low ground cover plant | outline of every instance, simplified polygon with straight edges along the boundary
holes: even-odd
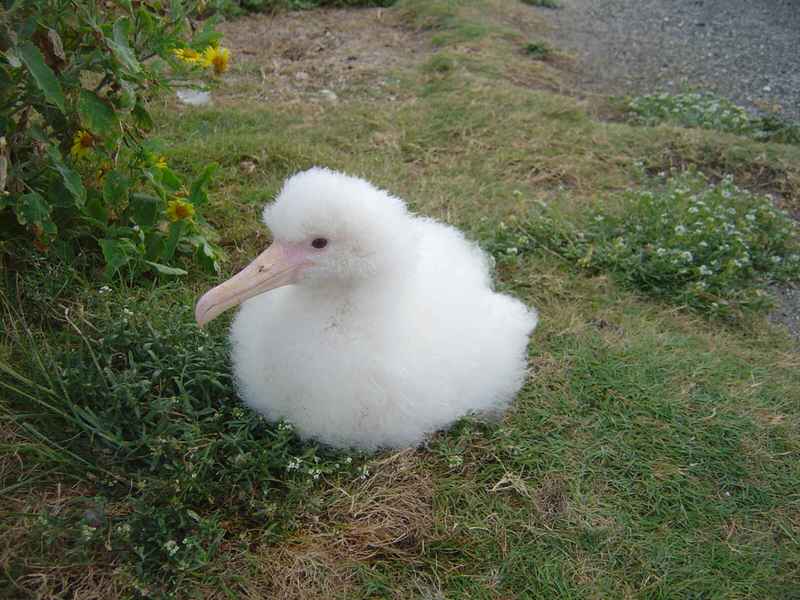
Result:
[[[684,127],[696,127],[743,135],[759,140],[795,144],[800,143],[800,124],[789,122],[774,115],[756,116],[727,99],[711,93],[692,92],[672,95],[665,93],[642,95],[627,101],[626,106],[632,121],[649,126],[665,123],[675,124]]]
[[[623,284],[652,296],[714,315],[732,317],[748,309],[758,309],[770,304],[764,288],[770,284],[800,278],[800,237],[797,224],[784,212],[776,208],[771,198],[754,194],[736,186],[730,177],[714,183],[698,172],[688,171],[646,179],[642,188],[626,192],[615,209],[600,209],[581,227],[546,207],[539,211],[528,221],[502,227],[488,247],[502,260],[516,260],[519,256],[542,247],[555,252],[584,269],[611,273]]]
[[[115,561],[139,588],[157,597],[175,590],[179,582],[217,557],[229,533],[223,523],[229,515],[245,515],[256,526],[258,543],[278,539],[292,528],[295,514],[307,499],[308,491],[328,476],[359,478],[358,457],[318,450],[315,445],[301,443],[288,423],[270,423],[240,404],[233,386],[224,332],[206,333],[195,326],[190,304],[182,301],[178,284],[166,284],[138,299],[129,289],[101,286],[61,318],[63,343],[56,347],[45,346],[28,330],[27,317],[3,301],[2,327],[15,346],[15,361],[0,360],[0,387],[6,400],[0,407],[0,418],[46,444],[47,454],[29,455],[21,444],[14,451],[24,458],[18,476],[21,484],[38,473],[27,461],[58,472],[65,481],[88,478],[93,484],[91,494],[56,515],[46,511],[28,516],[37,543],[19,554],[48,562],[51,551],[74,560]],[[27,272],[25,286],[47,291],[41,277],[69,282],[71,265],[63,265],[43,273]],[[23,373],[19,364],[30,366]]]
[[[158,4],[124,1],[102,3],[91,0],[50,0],[36,3],[17,2],[2,10],[0,37],[0,232],[5,242],[0,249],[13,253],[15,246],[35,245],[42,253],[53,251],[67,256],[87,247],[100,248],[109,277],[122,270],[135,276],[146,271],[171,275],[184,274],[178,255],[194,256],[211,269],[217,268],[221,254],[213,232],[201,214],[214,167],[200,168],[192,179],[172,169],[150,136],[153,126],[147,104],[157,96],[208,75],[219,75],[227,69],[230,57],[211,21],[197,21],[199,2],[174,3],[166,10]]]

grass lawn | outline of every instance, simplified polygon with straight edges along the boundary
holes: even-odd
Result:
[[[506,419],[490,426],[467,418],[421,448],[365,456],[299,443],[288,424],[270,424],[240,405],[231,379],[226,346],[227,315],[202,333],[193,323],[192,304],[218,278],[195,271],[178,280],[155,282],[103,281],[100,269],[86,259],[45,262],[32,256],[4,266],[0,356],[0,596],[10,598],[592,598],[799,598],[800,590],[800,361],[795,340],[769,323],[763,310],[724,320],[637,292],[608,271],[586,269],[543,244],[517,257],[497,256],[497,286],[538,308],[541,320],[530,346],[530,377]],[[528,5],[510,0],[406,0],[389,9],[276,17],[292,21],[331,19],[354,36],[375,27],[395,50],[346,76],[345,55],[303,77],[290,71],[282,85],[253,45],[275,39],[242,21],[226,25],[235,61],[210,107],[190,108],[167,101],[156,110],[165,155],[176,170],[198,173],[208,161],[220,163],[207,215],[219,233],[232,273],[270,241],[257,217],[289,173],[317,164],[363,176],[408,200],[415,211],[455,224],[489,248],[502,228],[525,221],[543,202],[561,218],[581,225],[597,210],[614,210],[624,189],[643,185],[634,162],[651,174],[694,165],[716,180],[729,173],[742,188],[779,195],[785,208],[797,210],[800,199],[800,146],[764,143],[712,130],[627,125],[611,103],[570,90],[571,57],[549,48],[543,58],[527,49],[541,43],[542,24]],[[268,52],[307,52],[295,46],[306,36],[289,37]]]

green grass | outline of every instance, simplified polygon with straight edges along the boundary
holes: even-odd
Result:
[[[387,91],[342,93],[331,109],[307,100],[267,104],[247,97],[261,77],[218,92],[217,107],[187,110],[165,105],[157,119],[171,166],[189,173],[212,159],[221,164],[207,215],[220,232],[232,272],[268,242],[257,216],[288,174],[316,163],[362,175],[407,199],[416,211],[458,225],[496,254],[498,287],[539,308],[541,319],[530,348],[530,377],[509,415],[496,425],[466,419],[419,450],[366,456],[330,451],[299,442],[285,425],[266,423],[240,404],[230,377],[224,319],[202,334],[193,324],[190,306],[214,280],[198,272],[169,283],[104,281],[92,257],[79,254],[47,262],[31,254],[4,255],[0,357],[0,597],[349,598],[793,598],[800,573],[799,359],[793,342],[756,310],[730,324],[630,290],[603,269],[587,271],[540,243],[506,261],[509,244],[499,234],[529,220],[545,201],[555,220],[575,227],[599,212],[620,210],[624,189],[644,191],[640,168],[650,173],[695,166],[714,179],[729,173],[739,187],[782,195],[786,208],[797,207],[799,148],[698,128],[649,127],[596,121],[592,105],[544,91],[560,78],[557,68],[519,52],[539,22],[519,21],[517,35],[509,34],[509,5],[501,1],[400,2],[402,23],[427,27],[429,38],[456,31],[417,62],[392,73]],[[252,173],[240,169],[243,155],[259,159]],[[481,36],[466,35],[479,20]]]

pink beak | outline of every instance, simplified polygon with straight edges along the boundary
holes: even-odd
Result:
[[[301,268],[306,265],[306,254],[297,246],[275,242],[245,268],[228,280],[204,294],[197,303],[195,313],[197,323],[201,327],[229,309],[250,298],[276,288],[296,283]]]

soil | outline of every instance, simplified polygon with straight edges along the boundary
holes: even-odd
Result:
[[[341,93],[376,92],[386,85],[393,71],[410,66],[421,60],[430,47],[427,38],[401,25],[397,12],[378,8],[361,9],[335,9],[304,11],[266,15],[254,15],[221,24],[219,28],[233,54],[244,67],[237,73],[233,71],[227,79],[253,81],[253,69],[262,80],[261,99],[306,97],[313,96],[329,101],[336,101]]]

